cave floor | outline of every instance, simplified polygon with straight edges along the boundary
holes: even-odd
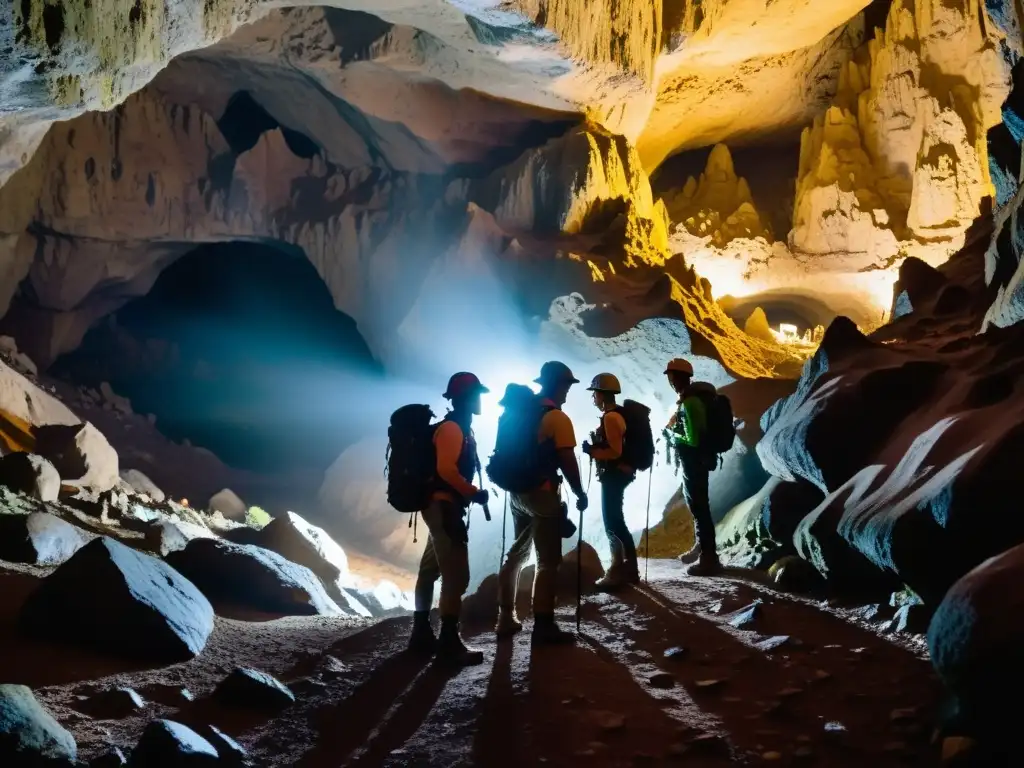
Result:
[[[576,647],[531,649],[529,631],[498,645],[490,632],[466,630],[467,640],[485,650],[485,664],[451,673],[403,654],[410,621],[404,616],[373,623],[349,619],[248,617],[244,620],[220,618],[206,651],[192,662],[156,669],[136,669],[60,649],[22,647],[13,634],[13,612],[31,586],[31,575],[8,574],[3,580],[4,610],[0,622],[0,673],[5,681],[26,683],[79,741],[80,757],[90,759],[113,743],[128,751],[150,718],[166,717],[189,724],[214,723],[245,745],[259,766],[481,766],[578,765],[599,766],[760,764],[842,766],[934,765],[937,756],[930,742],[939,687],[918,636],[883,636],[872,622],[816,601],[786,595],[739,577],[691,580],[674,561],[651,561],[649,582],[616,595],[587,595],[582,611],[581,640]],[[264,669],[291,686],[298,702],[274,718],[218,708],[207,697],[219,680],[237,664]],[[83,696],[116,686],[133,686],[147,701],[146,708],[120,720],[92,719],[74,709]],[[560,621],[573,623],[574,605],[560,608]],[[761,600],[748,624],[740,620],[745,608]],[[188,688],[196,698],[192,703],[180,699],[179,689]]]

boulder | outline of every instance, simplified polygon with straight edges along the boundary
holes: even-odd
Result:
[[[197,538],[215,538],[215,534],[207,528],[188,521],[173,519],[157,519],[145,528],[146,541],[149,548],[158,553],[162,557],[185,548],[189,542]]]
[[[27,686],[0,683],[0,765],[30,768],[34,766],[74,766],[77,759],[77,745],[72,735],[60,725],[38,701]]]
[[[761,507],[761,521],[768,534],[774,541],[791,546],[794,534],[801,520],[821,503],[823,495],[817,487],[804,480],[799,479],[792,482],[782,482],[775,485],[763,500]]]
[[[984,562],[959,579],[948,591],[933,615],[927,631],[928,645],[932,661],[941,679],[956,699],[960,711],[973,728],[997,735],[1015,733],[1019,725],[1019,707],[1010,705],[1018,701],[1024,682],[1024,592],[1020,588],[1024,580],[1024,543]]]
[[[213,745],[187,726],[165,719],[158,719],[148,724],[127,763],[132,768],[199,768],[219,765],[219,755]]]
[[[21,625],[28,634],[43,640],[89,647],[108,653],[149,660],[175,662],[189,659],[201,652],[214,628],[214,612],[209,602],[192,583],[165,563],[149,555],[135,551],[108,537],[100,537],[86,545],[40,584],[23,605],[20,616]]]
[[[51,463],[41,456],[22,452],[14,452],[0,458],[0,484],[14,491],[45,502],[56,501],[60,492],[61,482],[60,475]]]
[[[36,427],[34,431],[36,452],[50,461],[65,482],[78,486],[83,486],[99,492],[110,490],[118,485],[119,477],[118,455],[101,432],[88,421],[77,425],[52,424]]]
[[[287,687],[270,675],[261,671],[249,668],[238,668],[226,677],[215,689],[214,696],[219,702],[232,707],[276,711],[295,703],[295,696]]]
[[[79,529],[49,512],[34,512],[27,515],[15,514],[0,514],[0,559],[35,565],[59,565],[67,561],[87,543],[88,539]]]
[[[258,545],[271,550],[292,561],[308,568],[320,578],[327,587],[336,585],[341,578],[350,576],[347,556],[343,550],[326,531],[310,523],[294,512],[288,512],[273,520],[261,530]]]
[[[221,763],[226,766],[243,766],[249,763],[248,752],[236,740],[213,725],[204,725],[199,728],[199,734],[212,744],[218,753]]]
[[[166,497],[164,492],[143,473],[136,468],[120,470],[120,477],[137,493],[146,495],[153,501],[159,503],[164,501]]]
[[[135,713],[145,707],[146,703],[138,693],[130,688],[112,688],[98,693],[76,706],[77,710],[91,717],[98,719],[123,719]]]
[[[341,613],[341,609],[327,594],[318,578],[308,568],[292,562],[269,550],[251,545],[239,545],[216,539],[194,539],[184,549],[168,554],[165,561],[194,583],[210,598],[269,612],[291,615],[333,615]]]
[[[210,512],[219,512],[227,519],[240,522],[244,522],[247,509],[245,504],[234,492],[226,488],[211,496],[207,506]]]

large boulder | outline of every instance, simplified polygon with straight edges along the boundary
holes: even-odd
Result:
[[[255,546],[234,544],[222,540],[200,538],[192,540],[185,548],[167,554],[166,561],[198,586],[203,593],[213,599],[269,612],[291,615],[336,615],[343,612],[328,595],[316,575],[306,567],[287,560],[275,552]]]
[[[147,476],[138,469],[131,468],[120,470],[120,477],[132,488],[134,492],[148,496],[153,501],[159,503],[164,501],[166,497],[165,493]]]
[[[0,684],[0,765],[25,768],[71,766],[76,765],[77,747],[74,737],[60,725],[38,701],[30,689],[22,685]]]
[[[245,504],[232,490],[225,488],[212,496],[208,503],[208,510],[212,513],[219,512],[227,519],[240,522],[244,522],[247,508]]]
[[[39,426],[34,430],[35,440],[35,451],[49,460],[57,470],[64,481],[79,486],[84,486],[96,491],[107,491],[118,485],[120,480],[118,455],[101,432],[89,422],[73,425],[55,424]]]
[[[780,482],[775,485],[763,500],[760,511],[762,524],[770,537],[781,544],[791,546],[794,535],[801,520],[821,503],[823,495],[817,487],[803,480],[796,480],[791,482]]]
[[[192,729],[179,723],[160,718],[149,723],[129,758],[127,765],[131,768],[199,768],[221,765],[216,748]]]
[[[1019,727],[1019,696],[1024,684],[1024,603],[1024,545],[1020,545],[984,562],[965,575],[950,588],[933,616],[927,633],[929,650],[934,665],[943,681],[956,698],[959,710],[973,728],[985,730],[989,733],[1009,735]]]
[[[186,520],[164,518],[155,520],[145,525],[145,538],[148,546],[162,557],[166,557],[170,553],[184,549],[189,542],[197,538],[216,538],[215,534],[208,528]]]
[[[34,512],[28,515],[16,514],[0,514],[0,559],[27,564],[52,566],[64,563],[83,547],[89,539],[76,527],[49,512]]]
[[[275,552],[291,561],[307,567],[317,575],[329,589],[337,587],[339,580],[349,578],[348,560],[344,551],[325,530],[312,524],[293,512],[287,512],[273,520],[261,530],[258,540],[258,545]]]
[[[85,546],[41,583],[23,605],[20,616],[21,625],[31,636],[50,641],[89,647],[108,653],[149,660],[175,662],[189,659],[201,652],[214,628],[214,614],[211,604],[192,583],[165,563],[149,555],[135,551],[110,538],[102,537]]]
[[[24,452],[15,452],[0,458],[0,484],[14,491],[45,502],[56,501],[60,492],[61,480],[60,475],[51,463],[41,456]]]

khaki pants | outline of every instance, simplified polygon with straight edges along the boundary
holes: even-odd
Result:
[[[462,509],[449,502],[436,500],[420,514],[429,531],[428,542],[421,558],[415,590],[415,610],[420,611],[429,611],[433,601],[434,584],[440,577],[441,583],[439,610],[442,617],[459,617],[461,610],[462,598],[469,584],[468,536]]]
[[[529,555],[531,543],[536,551],[537,561],[533,587],[533,605],[534,615],[554,613],[557,571],[562,559],[561,519],[562,515],[560,497],[556,490],[539,489],[525,494],[511,494],[510,504],[514,525],[514,541],[499,572],[498,589],[499,606],[507,609],[514,606],[520,572]]]

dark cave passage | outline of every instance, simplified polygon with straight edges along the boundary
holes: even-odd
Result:
[[[380,380],[381,372],[351,318],[336,310],[326,286],[300,250],[277,244],[230,242],[202,245],[186,254],[162,273],[149,294],[126,305],[89,332],[80,348],[56,361],[51,372],[79,384],[97,387],[106,380],[118,394],[131,398],[134,412],[155,414],[159,430],[174,440],[187,439],[212,451],[230,466],[258,471],[326,468],[359,433],[358,418],[353,418],[352,396]]]

